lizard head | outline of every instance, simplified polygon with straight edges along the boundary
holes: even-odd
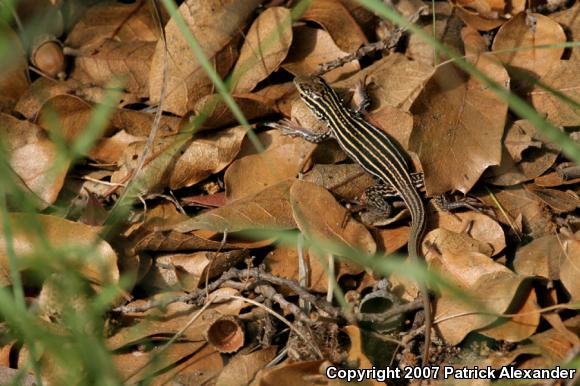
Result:
[[[294,83],[298,90],[302,99],[310,100],[314,100],[314,101],[322,99],[328,96],[332,91],[332,90],[325,80],[318,76],[298,76],[294,78]]]

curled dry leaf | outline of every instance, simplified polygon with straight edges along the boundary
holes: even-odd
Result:
[[[193,232],[189,231],[172,231],[173,225],[165,227],[167,229],[159,229],[148,233],[140,237],[136,237],[134,243],[134,247],[137,252],[142,251],[152,251],[169,252],[199,250],[216,250],[240,248],[260,248],[270,244],[272,240],[262,240],[258,241],[252,240],[239,240],[228,236],[229,242],[224,243],[221,241],[224,236],[218,236],[216,232],[198,231]]]
[[[342,164],[332,165],[316,164],[305,177],[304,180],[323,187],[338,196],[350,200],[356,200],[360,198],[365,189],[375,184],[375,179],[367,173],[357,164]]]
[[[506,7],[506,2],[502,0],[451,0],[452,3],[455,7],[456,14],[468,25],[480,31],[489,31],[505,23],[508,19],[504,14]],[[516,12],[523,11],[523,9],[515,10]]]
[[[174,378],[178,373],[185,377],[183,369],[185,362],[191,366],[192,358],[196,358],[192,361],[203,369],[203,372],[198,369],[192,369],[189,371],[196,372],[199,376],[201,373],[207,377],[215,376],[223,366],[221,359],[219,354],[207,355],[214,351],[213,348],[209,349],[204,349],[204,342],[175,342],[161,352],[161,347],[155,347],[147,351],[137,350],[127,352],[123,352],[113,357],[113,363],[116,369],[123,378],[124,382],[130,384],[136,384],[144,382],[151,379],[151,371],[156,373],[155,381],[161,384],[168,382]],[[213,363],[207,359],[218,361],[220,365],[218,369],[214,369]],[[200,377],[202,382],[204,381],[204,377]],[[198,357],[196,353],[203,354]],[[177,363],[178,367],[174,367]]]
[[[280,146],[271,146],[265,151],[261,153],[247,156],[233,162],[226,172],[224,178],[224,182],[226,190],[227,200],[232,201],[250,195],[254,194],[263,189],[290,178],[295,178],[311,155],[316,145],[308,142],[302,139],[286,137]]]
[[[232,315],[225,316],[221,316],[211,322],[207,328],[204,335],[208,343],[221,353],[227,354],[236,352],[244,345],[245,331],[243,324],[238,318]]]
[[[273,367],[267,368],[260,370],[251,386],[292,386],[296,385],[313,386],[320,384],[320,379],[324,380],[326,386],[335,386],[344,385],[343,381],[336,379],[329,379],[324,374],[324,363],[321,359],[317,361],[301,361],[295,362],[287,361]],[[367,381],[359,383],[363,386],[368,386],[372,384]]]
[[[66,43],[67,47],[79,48],[86,46],[91,46],[95,47],[105,39],[115,39],[118,41],[127,43],[131,42],[140,41],[156,42],[159,38],[159,32],[158,21],[154,18],[154,14],[148,5],[142,6],[142,3],[127,4],[111,2],[107,2],[94,5],[85,12],[83,18],[76,23],[74,27],[67,36]],[[165,7],[158,7],[163,12]]]
[[[264,262],[268,268],[269,272],[274,275],[296,281],[300,281],[299,262],[299,258],[295,249],[288,249],[283,247],[279,247],[267,255],[268,256]],[[306,278],[308,282],[306,286],[309,290],[320,293],[326,293],[328,289],[329,278],[327,274],[328,268],[328,261],[327,256],[320,256],[312,249],[304,252],[304,258],[308,273]],[[335,280],[345,275],[355,275],[361,273],[361,268],[352,264],[346,264],[341,261],[335,261]]]
[[[497,94],[472,77],[463,72],[452,63],[440,65],[412,106],[411,111],[414,115],[414,127],[410,140],[410,149],[416,152],[422,162],[427,194],[434,195],[456,190],[466,193],[472,188],[487,167],[499,164],[501,157],[501,142],[508,106]],[[499,84],[505,85],[508,79],[507,71],[492,58],[481,53],[471,59],[477,68]],[[462,30],[464,40],[468,39],[473,47],[472,36],[468,30]],[[458,107],[450,109],[449,105]]]
[[[493,201],[488,195],[479,197],[488,207],[493,208],[497,219],[508,226],[512,228],[519,218],[522,223],[524,232],[530,236],[536,238],[553,233],[557,229],[550,214],[544,210],[544,206],[536,197],[521,186],[499,190],[493,192],[494,197]],[[507,215],[510,219],[505,219]],[[501,208],[498,208],[498,203]]]
[[[576,41],[576,42],[580,40],[580,25],[579,21],[580,9],[580,3],[576,2],[573,6],[565,10],[551,14],[550,18],[565,27],[566,33],[570,41]],[[571,47],[572,52],[572,56],[569,60],[575,60],[577,63],[580,58],[580,46],[576,45],[577,46]]]
[[[0,33],[3,37],[3,52],[10,53],[11,60],[3,59],[2,68],[0,72],[0,112],[10,112],[20,97],[26,93],[30,83],[28,75],[28,64],[25,52],[18,36],[10,27],[2,22],[0,22]]]
[[[454,9],[450,3],[440,2],[435,2],[435,37],[448,47],[458,52],[462,52],[463,46],[460,31],[464,24],[461,20],[453,11]],[[413,33],[409,38],[408,48],[406,54],[411,58],[427,65],[431,66],[435,66],[435,51],[430,44]],[[426,34],[433,35],[433,20],[431,14],[423,17],[418,20],[418,24]],[[438,54],[437,64],[442,62],[446,59],[441,58],[442,54]]]
[[[34,121],[38,113],[46,101],[58,95],[67,94],[74,94],[81,86],[80,82],[71,78],[64,81],[58,80],[54,80],[43,77],[39,77],[38,79],[34,80],[24,93],[22,95],[14,108],[15,111],[21,114],[29,120]]]
[[[221,131],[207,134],[203,133],[198,135],[191,139],[185,136],[172,136],[159,138],[149,150],[149,156],[139,174],[143,177],[144,191],[150,192],[162,189],[168,186],[173,190],[194,185],[211,175],[220,171],[228,165],[235,157],[240,148],[242,140],[246,132],[243,127],[239,126]],[[121,167],[112,177],[112,182],[120,182],[135,171],[140,162],[140,158],[147,143],[142,141],[131,144],[124,153]]]
[[[139,111],[121,108],[114,110],[109,123],[112,127],[118,130],[125,130],[129,135],[144,137],[148,137],[152,129],[155,118],[155,114],[142,111]],[[180,131],[182,124],[182,119],[174,116],[163,115],[162,114],[157,132],[157,136],[164,136],[172,134],[176,134]]]
[[[39,241],[45,239],[49,246],[56,248],[66,248],[72,251],[77,250],[82,251],[81,256],[76,256],[78,260],[76,269],[91,282],[99,285],[115,283],[119,280],[119,271],[117,267],[117,255],[108,243],[100,239],[99,234],[101,228],[73,222],[55,216],[19,213],[11,213],[8,218],[12,234],[14,251],[18,259],[22,262],[21,269],[26,269],[26,258],[32,255],[41,256],[46,250],[46,245]],[[0,278],[0,283],[5,286],[10,284],[11,280],[9,274],[7,248],[5,231],[0,232],[0,264],[2,268],[2,274]],[[67,263],[73,265],[73,260],[68,258]],[[38,238],[41,234],[43,239]]]
[[[107,163],[118,163],[128,146],[132,143],[145,140],[141,137],[136,137],[129,134],[124,130],[121,130],[111,137],[103,138],[96,143],[89,152],[89,157],[100,162]]]
[[[294,75],[309,75],[318,70],[320,64],[345,56],[349,54],[339,49],[326,31],[307,27],[299,27],[294,29],[294,33],[293,44],[287,57],[282,66],[286,70]],[[356,60],[326,73],[324,77],[327,81],[332,82],[352,75],[360,69],[360,66]]]
[[[576,126],[580,125],[580,108],[577,103],[575,104],[563,100],[552,92],[544,89],[537,83],[530,93],[532,104],[538,111],[546,114],[548,119],[554,124],[560,126]],[[556,61],[553,65],[540,80],[541,84],[558,91],[571,99],[576,101],[580,100],[580,78],[578,74],[580,71],[580,53],[579,55],[568,60]]]
[[[538,77],[545,75],[552,65],[559,61],[564,51],[564,47],[532,48],[541,45],[557,45],[566,42],[566,36],[562,28],[559,24],[548,17],[537,13],[520,13],[502,26],[495,37],[492,48],[499,60],[511,67],[515,67],[514,71],[510,70],[510,75],[517,79],[517,70],[524,70]],[[499,52],[505,50],[509,52]]]
[[[193,111],[194,115],[204,117],[203,121],[201,124],[201,129],[217,128],[226,126],[238,122],[237,118],[234,115],[218,94],[212,94],[202,97],[195,105]],[[274,105],[274,101],[260,96],[254,93],[234,95],[233,98],[247,120],[251,120],[273,114],[275,112]]]
[[[465,302],[446,290],[442,290],[442,296],[437,300],[436,314],[437,326],[441,334],[448,343],[455,345],[462,341],[468,333],[490,325],[497,320],[497,315],[504,313],[512,303],[526,277],[514,273],[478,251],[479,247],[476,242],[467,235],[459,234],[442,229],[438,229],[431,232],[426,236],[425,241],[429,241],[435,245],[440,254],[426,253],[430,266],[447,280],[462,289],[473,301]]]
[[[564,254],[560,267],[560,280],[570,295],[571,301],[576,302],[580,301],[580,282],[577,280],[580,273],[580,242],[574,239],[569,239],[564,242]]]
[[[351,15],[347,9],[340,1],[334,0],[318,0],[311,3],[307,10],[302,14],[301,19],[315,22],[324,28],[330,35],[338,47],[343,51],[349,53],[354,53],[359,47],[368,42],[364,33],[356,21]]]
[[[84,83],[91,83],[105,88],[115,77],[120,78],[125,89],[129,92],[139,97],[144,98],[148,96],[149,86],[149,75],[151,59],[155,51],[156,42],[138,41],[121,42],[114,40],[107,40],[99,45],[98,50],[89,47],[81,50],[75,57],[75,69],[70,76]]]
[[[425,82],[430,78],[433,73],[433,67],[420,62],[411,60],[399,53],[395,53],[385,57],[360,71],[354,76],[333,85],[333,87],[353,88],[360,80],[366,78],[366,90],[372,102],[371,110],[378,110],[386,105],[397,107],[403,111],[408,111],[411,105],[424,87]]]
[[[250,384],[259,370],[265,367],[276,355],[277,348],[272,346],[267,348],[249,353],[239,353],[232,358],[224,368],[215,381],[215,386],[245,386]]]
[[[559,153],[558,147],[546,141],[531,123],[526,120],[519,120],[508,126],[503,143],[503,151],[500,165],[492,167],[488,170],[488,175],[493,176],[488,179],[492,184],[502,186],[509,186],[518,184],[535,178],[541,175],[553,165]]]
[[[159,272],[164,280],[160,288],[172,287],[178,284],[184,291],[192,291],[200,287],[205,286],[206,280],[211,281],[226,271],[250,256],[247,250],[234,250],[232,251],[217,253],[204,251],[187,254],[178,254],[159,256],[156,261],[162,264],[159,268]]]
[[[292,42],[292,23],[290,10],[283,7],[271,7],[262,12],[254,21],[247,34],[238,59],[232,74],[234,87],[232,92],[237,94],[251,91],[261,81],[275,71],[286,57]]]
[[[573,211],[580,206],[580,201],[576,192],[570,191],[563,191],[554,189],[542,188],[532,185],[534,184],[529,184],[524,187],[545,204],[551,208],[554,213],[564,213]]]
[[[361,224],[353,219],[348,211],[337,202],[330,192],[323,188],[308,182],[298,180],[294,182],[290,191],[290,197],[294,218],[301,232],[311,239],[334,243],[339,246],[343,246],[357,250],[370,256],[376,252],[376,244],[370,232]]]
[[[469,236],[480,243],[479,252],[483,253],[489,256],[494,256],[501,252],[506,246],[505,236],[502,227],[495,220],[484,214],[470,211],[468,212],[451,213],[445,212],[438,212],[437,217],[438,227],[454,232],[459,233],[465,230]]]
[[[577,333],[580,326],[580,317],[577,315],[568,319],[564,323],[564,328],[553,328],[534,335],[530,338],[532,347],[539,349],[543,359],[542,367],[552,367],[557,364],[566,362],[570,358],[567,356],[575,350],[580,343]]]
[[[56,136],[68,143],[71,144],[83,134],[90,120],[93,107],[87,102],[79,97],[67,94],[60,94],[46,101],[38,113],[37,118],[38,124]]]
[[[291,229],[296,227],[289,200],[289,192],[292,181],[288,180],[266,188],[252,195],[230,202],[226,206],[208,211],[177,225],[173,228],[179,232],[188,232],[198,229],[202,229],[220,232],[235,232],[250,229]]]
[[[516,314],[514,317],[500,318],[490,326],[478,331],[481,334],[499,341],[500,340],[511,342],[519,342],[528,338],[536,332],[540,321],[541,313],[537,297],[535,291],[530,291],[527,297],[522,299],[522,303],[517,307],[510,306],[507,313]]]
[[[580,249],[577,242],[573,240],[563,240],[562,236],[556,235],[548,235],[543,237],[537,238],[517,251],[514,261],[514,268],[519,274],[544,278],[548,280],[561,280],[563,285],[568,291],[574,300],[578,300],[580,295],[580,289],[578,285],[577,277],[580,265]]]
[[[199,99],[211,92],[213,85],[198,61],[193,54],[188,44],[173,18],[165,25],[165,32],[167,40],[167,47],[162,39],[158,40],[154,55],[151,64],[149,91],[151,103],[159,103],[163,81],[164,53],[167,48],[167,82],[166,94],[163,103],[163,109],[180,116],[191,110]],[[235,52],[237,42],[249,17],[260,3],[259,0],[240,1],[232,0],[217,0],[201,1],[188,0],[181,4],[179,11],[190,31],[199,43],[207,58],[212,62],[216,63],[218,74],[223,76],[229,71],[237,56]]]
[[[37,204],[44,209],[55,202],[64,183],[69,164],[56,165],[57,155],[57,148],[48,137],[45,131],[38,126],[26,120],[22,121],[12,116],[0,112],[0,134],[3,140],[4,147],[7,152],[6,157],[10,167],[18,177],[15,179],[16,183],[24,185],[25,189],[34,193],[41,200]]]
[[[181,330],[198,310],[197,306],[180,302],[170,303],[163,311],[156,309],[152,309],[145,312],[132,315],[135,323],[131,326],[120,330],[114,335],[107,339],[107,345],[111,350],[115,350],[131,346],[149,337],[160,336],[170,336]],[[236,299],[232,299],[222,303],[210,305],[201,316],[196,319],[193,325],[184,331],[182,337],[192,342],[205,342],[204,333],[213,320],[222,315],[238,315],[241,309],[246,306],[246,302]],[[223,288],[212,293],[226,296],[234,295],[238,292],[231,288]],[[138,300],[128,305],[140,305],[146,300]]]

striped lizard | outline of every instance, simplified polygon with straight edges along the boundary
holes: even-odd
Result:
[[[424,203],[417,189],[417,174],[410,172],[404,153],[385,132],[367,122],[361,114],[346,107],[335,91],[319,76],[298,76],[294,81],[301,99],[315,116],[326,124],[328,130],[322,133],[314,133],[295,127],[284,127],[283,132],[288,135],[299,136],[310,142],[318,143],[331,137],[335,139],[348,156],[378,180],[379,184],[367,191],[367,197],[372,196],[371,205],[380,206],[380,201],[386,202],[387,193],[394,190],[401,198],[410,211],[412,221],[408,248],[411,259],[418,262],[420,245],[426,226],[426,212]],[[432,315],[429,295],[425,283],[418,283],[422,294],[425,317],[425,341],[422,361],[423,367],[428,363],[431,338]]]

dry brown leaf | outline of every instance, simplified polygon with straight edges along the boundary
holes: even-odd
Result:
[[[299,263],[299,258],[295,249],[290,249],[282,247],[278,247],[268,255],[264,262],[268,268],[269,272],[274,275],[298,282],[300,280]],[[328,262],[326,257],[317,256],[314,250],[311,249],[304,253],[304,260],[308,271],[307,280],[307,288],[313,292],[326,293],[328,289],[329,278],[327,274],[328,268]],[[355,275],[361,273],[361,267],[339,261],[335,261],[335,280],[345,275]]]
[[[414,127],[410,142],[410,149],[417,153],[422,163],[425,176],[425,184],[428,196],[456,190],[466,193],[472,188],[487,167],[499,164],[501,157],[501,141],[507,113],[507,104],[492,91],[474,78],[467,75],[451,63],[440,65],[412,106],[411,111],[414,115]],[[491,57],[484,55],[479,55],[471,59],[477,68],[499,84],[505,85],[508,79],[507,71]],[[472,42],[471,30],[463,29],[464,39],[468,38]]]
[[[77,265],[74,269],[78,269],[80,273],[93,283],[100,285],[104,284],[115,283],[119,280],[119,271],[117,265],[117,255],[108,243],[99,238],[100,228],[70,221],[55,216],[19,213],[11,213],[8,219],[10,226],[13,240],[12,241],[15,254],[22,263],[21,269],[26,269],[25,264],[31,264],[23,259],[46,250],[46,246],[40,241],[39,234],[45,239],[49,246],[56,248],[66,248],[71,251],[78,250],[84,251],[81,256],[77,256],[78,260]],[[0,234],[0,262],[2,266],[0,282],[3,286],[8,285],[11,281],[9,274],[7,248],[4,229]],[[67,263],[71,264],[71,270],[73,265],[72,259],[67,259]],[[37,228],[39,233],[34,232]]]
[[[503,143],[503,151],[500,165],[492,167],[488,170],[487,174],[491,176],[488,180],[493,184],[501,186],[509,186],[518,184],[535,178],[541,175],[553,165],[559,153],[558,147],[545,140],[543,136],[536,129],[533,125],[526,120],[518,120],[508,126]]]
[[[547,91],[536,84],[530,93],[532,104],[538,111],[546,114],[548,119],[554,124],[560,126],[576,126],[580,125],[580,108],[562,100],[551,91]],[[580,53],[579,55],[568,60],[556,61],[549,71],[540,79],[540,83],[560,92],[569,98],[576,101],[580,100],[580,78],[578,75],[580,72]]]
[[[121,130],[111,137],[103,138],[96,143],[89,152],[89,157],[100,162],[107,163],[116,163],[118,162],[129,145],[134,142],[143,141],[144,137],[136,137],[129,134],[124,130]]]
[[[390,254],[395,252],[406,245],[407,245],[409,239],[410,231],[410,226],[400,226],[393,228],[386,228],[378,229],[378,235],[379,249],[386,254]]]
[[[439,228],[443,228],[450,231],[459,233],[467,229],[467,235],[481,243],[479,251],[489,256],[494,256],[501,252],[506,246],[505,236],[502,227],[494,220],[485,214],[472,211],[467,212],[450,213],[446,212],[437,212],[437,223]],[[430,216],[433,221],[435,216]]]
[[[146,112],[127,109],[116,109],[112,114],[109,124],[114,128],[120,130],[124,130],[129,134],[135,136],[148,137],[152,129],[155,118],[155,114]],[[160,119],[159,126],[157,130],[157,136],[164,136],[178,133],[180,131],[182,124],[182,119],[174,116],[162,115]]]
[[[573,211],[580,206],[580,201],[576,192],[570,191],[563,191],[554,189],[542,188],[532,185],[534,184],[529,184],[524,187],[542,202],[551,208],[553,212],[559,214]]]
[[[286,70],[294,75],[309,75],[313,73],[318,69],[320,64],[345,56],[349,53],[340,50],[326,31],[307,27],[299,27],[294,29],[293,44],[287,57],[282,66]],[[345,78],[355,73],[360,70],[360,66],[356,60],[326,73],[323,77],[329,82],[333,82],[339,79]]]
[[[426,256],[432,269],[434,269],[447,280],[465,291],[466,295],[475,300],[469,303],[460,300],[444,289],[437,302],[436,320],[440,321],[437,325],[440,333],[447,342],[454,345],[462,341],[468,333],[487,326],[497,320],[496,316],[487,312],[502,314],[508,309],[523,282],[525,277],[516,274],[478,251],[479,247],[476,242],[467,235],[454,233],[443,229],[438,229],[428,233],[425,239],[435,245],[440,254],[427,253]]]
[[[232,92],[236,94],[250,92],[261,81],[268,77],[271,73],[275,71],[286,57],[292,42],[292,23],[290,10],[283,7],[271,7],[262,12],[255,20],[247,33],[237,62],[232,73],[234,87]]]
[[[120,78],[125,89],[139,97],[144,98],[148,96],[150,63],[156,47],[156,42],[138,41],[121,42],[114,40],[106,40],[95,50],[93,46],[83,49],[75,56],[75,66],[71,77],[85,83],[91,83],[103,87],[107,86],[116,77]]]
[[[536,238],[553,233],[556,229],[551,217],[545,210],[543,205],[532,194],[528,192],[521,186],[519,186],[493,192],[495,200],[493,200],[487,195],[479,197],[488,207],[493,208],[497,219],[508,226],[512,227],[520,217],[523,224],[523,231],[531,237]],[[496,199],[502,209],[497,208]],[[505,218],[507,213],[509,220]]]
[[[11,112],[16,103],[19,99],[28,89],[30,82],[28,72],[28,64],[25,52],[19,37],[10,27],[2,22],[0,22],[0,33],[3,37],[3,52],[10,53],[10,61],[3,57],[2,69],[0,72],[0,112]]]
[[[353,53],[361,46],[368,43],[366,37],[354,18],[350,14],[344,5],[338,0],[318,0],[311,3],[307,10],[302,14],[301,19],[315,22],[324,28],[330,35],[338,47],[343,51],[349,53]]]
[[[349,200],[355,200],[360,198],[365,189],[375,184],[375,179],[367,173],[357,164],[344,164],[332,165],[316,164],[305,177],[304,180],[323,187],[336,195]]]
[[[499,341],[516,342],[522,341],[533,335],[539,325],[541,314],[540,309],[535,291],[530,291],[527,298],[523,299],[522,304],[516,309],[510,306],[509,314],[518,314],[514,317],[500,318],[491,326],[478,331],[481,334]]]
[[[333,87],[352,88],[362,79],[366,77],[366,88],[372,103],[370,110],[379,110],[386,105],[397,107],[403,111],[408,111],[411,105],[433,73],[433,67],[419,62],[411,60],[399,53],[395,53],[385,57],[360,71],[354,76],[333,85]]]
[[[455,13],[468,25],[480,31],[489,31],[505,23],[512,16],[505,14],[506,6],[506,2],[502,0],[450,0],[455,7]],[[512,12],[519,12],[524,11],[519,6],[515,0],[509,7]]]
[[[211,175],[220,171],[228,165],[235,157],[240,148],[242,140],[246,132],[245,128],[239,126],[221,131],[196,135],[191,140],[187,137],[163,137],[158,139],[149,151],[149,157],[141,171],[144,181],[142,192],[153,192],[161,190],[167,186],[173,190],[194,185]],[[112,182],[121,182],[130,174],[132,174],[139,164],[141,155],[147,143],[142,141],[133,143],[125,150],[120,168],[111,178]]]
[[[201,124],[201,129],[215,128],[227,126],[238,122],[236,118],[229,107],[222,101],[220,96],[216,94],[210,94],[199,99],[193,109],[193,113],[198,116],[203,116],[204,120]],[[275,112],[274,105],[274,101],[261,97],[255,94],[247,94],[234,95],[233,98],[247,120],[251,120],[273,114]]]
[[[571,185],[575,184],[580,183],[580,178],[565,179],[560,173],[556,172],[552,172],[543,175],[539,177],[535,178],[534,183],[535,185],[543,187],[556,187],[566,185]]]
[[[244,386],[249,384],[254,378],[258,371],[265,367],[275,356],[277,349],[274,345],[268,348],[248,353],[239,353],[232,358],[224,368],[215,381],[215,386]]]
[[[157,266],[158,271],[163,280],[158,285],[159,288],[169,288],[179,284],[181,290],[192,291],[202,286],[205,286],[206,280],[212,280],[250,256],[247,250],[234,250],[232,251],[217,253],[204,251],[185,254],[181,254],[163,255],[156,258],[156,262],[162,264]]]
[[[270,244],[272,240],[262,240],[258,241],[250,240],[237,240],[231,237],[227,237],[230,242],[223,243],[221,240],[223,237],[216,238],[216,233],[212,232],[208,235],[205,231],[187,232],[174,231],[166,229],[160,229],[146,234],[141,237],[137,237],[134,246],[136,251],[160,251],[169,252],[199,250],[215,250],[239,248],[260,248]]]
[[[111,351],[134,345],[144,339],[156,336],[163,337],[174,334],[181,330],[198,310],[197,306],[180,302],[170,303],[163,311],[156,309],[152,309],[143,313],[133,314],[134,324],[120,330],[114,335],[107,339],[107,345]],[[195,320],[194,324],[183,332],[182,338],[194,342],[205,342],[204,333],[215,318],[220,315],[238,315],[246,303],[237,299],[232,299],[225,302],[211,305],[205,310],[203,315]],[[234,295],[238,292],[231,288],[224,288],[211,293],[212,297],[218,294],[222,296]],[[140,306],[147,300],[139,300],[129,304],[129,306]]]
[[[464,24],[457,15],[453,13],[453,8],[450,3],[440,2],[434,2],[436,19],[435,22],[435,37],[448,47],[458,52],[463,51],[463,40],[462,42],[460,31]],[[406,54],[411,58],[427,65],[432,66],[436,64],[434,60],[435,51],[430,44],[413,33],[410,37]],[[418,23],[424,32],[433,36],[433,20],[431,14],[419,19]],[[445,59],[445,55],[437,54],[437,63],[442,63]],[[419,3],[423,6],[424,3]]]
[[[348,354],[348,361],[351,363],[356,363],[359,369],[369,369],[373,367],[373,363],[369,359],[365,353],[365,348],[367,341],[362,330],[357,326],[353,325],[349,325],[341,329],[349,336],[350,342],[350,348]],[[371,379],[364,382],[370,385],[377,386],[383,386],[385,382],[380,382],[376,379]]]
[[[533,240],[528,244],[518,249],[513,264],[516,272],[523,275],[542,277],[551,280],[559,280],[559,267],[560,263],[564,258],[564,254],[561,243],[557,236],[553,235],[547,235]]]
[[[530,339],[532,342],[531,346],[537,347],[541,353],[546,362],[545,363],[547,367],[551,367],[559,363],[563,363],[570,358],[568,358],[568,354],[580,344],[577,334],[577,332],[580,326],[580,316],[577,315],[565,321],[566,331],[553,328],[537,334],[533,335]]]
[[[38,77],[27,89],[20,98],[14,109],[28,119],[34,122],[37,114],[45,103],[48,100],[58,95],[67,94],[74,94],[81,86],[80,82],[73,79],[67,79],[66,81],[54,80],[42,77]]]
[[[167,82],[166,94],[163,103],[163,110],[182,116],[194,107],[195,103],[202,97],[210,93],[213,87],[212,83],[193,54],[182,33],[177,26],[175,20],[171,19],[165,26],[167,47],[162,39],[158,41],[151,64],[149,91],[151,103],[159,103],[163,80],[164,53],[167,48]],[[196,38],[208,59],[216,65],[216,70],[222,77],[229,71],[237,56],[235,52],[238,39],[249,17],[260,3],[259,0],[242,1],[230,0],[212,0],[200,2],[192,0],[188,0],[179,6],[179,12],[191,32]]]
[[[356,249],[367,255],[373,255],[376,251],[376,244],[372,236],[364,226],[353,219],[348,211],[337,202],[330,192],[323,188],[314,184],[299,180],[294,182],[290,191],[290,197],[294,218],[301,232],[311,239],[335,243],[337,245]]]
[[[249,386],[293,386],[297,385],[310,386],[315,386],[320,385],[321,380],[324,381],[325,386],[335,386],[344,385],[343,381],[336,379],[330,379],[325,376],[323,372],[323,361],[296,362],[284,362],[276,366],[260,370],[256,376],[256,379]],[[360,386],[367,386],[364,382]]]
[[[244,157],[233,162],[226,172],[224,178],[224,182],[227,200],[230,201],[254,194],[263,189],[290,178],[295,178],[302,169],[305,163],[311,155],[316,145],[299,138],[291,138],[287,137],[286,143],[275,147],[271,146],[265,151],[259,154],[251,155]]]
[[[289,199],[289,191],[292,181],[288,180],[266,188],[253,195],[231,202],[226,206],[208,211],[181,223],[173,228],[179,232],[188,232],[198,229],[202,229],[220,232],[234,232],[249,229],[291,229],[296,227],[292,214]]]
[[[52,134],[57,136],[61,139],[70,144],[74,142],[85,130],[90,120],[93,108],[92,105],[79,97],[67,94],[61,94],[47,100],[37,114],[37,123]]]
[[[152,10],[148,4],[143,7],[141,3],[127,4],[112,2],[105,2],[93,6],[85,12],[82,19],[75,23],[74,27],[67,36],[66,43],[67,47],[79,48],[90,45],[94,46],[106,39],[114,38],[119,41],[124,43],[140,41],[156,42],[159,38],[159,32],[158,21],[154,18]],[[163,13],[164,7],[158,7]]]
[[[55,202],[64,183],[68,167],[68,162],[62,165],[54,165],[57,158],[58,149],[42,128],[26,120],[22,121],[4,113],[0,113],[0,134],[3,140],[4,147],[7,153],[6,157],[11,168],[17,176],[16,183],[24,185],[25,189],[31,190],[41,201],[37,204],[44,209]]]
[[[123,379],[125,383],[136,384],[155,373],[162,374],[176,363],[180,363],[197,352],[204,346],[204,342],[194,342],[180,343],[176,342],[161,352],[161,347],[155,347],[149,351],[136,350],[132,351],[124,352],[113,357],[113,364]]]
[[[225,361],[222,355],[209,345],[206,345],[188,359],[177,364],[168,371],[155,377],[151,386],[164,386],[172,383],[183,385],[198,385],[207,384],[213,381],[223,369],[225,365]]]
[[[561,25],[566,28],[567,35],[570,41],[576,41],[576,42],[580,40],[580,3],[576,2],[573,6],[565,10],[558,12],[552,13],[550,16],[551,19],[557,22]],[[580,60],[580,46],[576,46],[571,48],[572,52],[572,56],[570,60]]]
[[[293,142],[289,136],[283,134],[280,130],[274,129],[255,133],[259,142],[262,146],[265,151],[283,145]],[[258,154],[261,152],[261,149],[257,149],[252,139],[247,135],[242,143],[242,146],[238,154],[237,159],[245,157],[249,155]]]
[[[537,13],[520,13],[503,25],[496,35],[492,46],[492,50],[500,61],[512,67],[529,72],[538,77],[545,75],[552,65],[560,60],[565,48],[537,48],[518,50],[516,48],[527,48],[540,45],[556,45],[566,42],[566,37],[562,28],[559,24],[548,17]],[[517,79],[517,72],[510,71],[510,75]],[[509,52],[497,52],[503,50],[513,50]]]
[[[571,301],[576,302],[580,301],[580,282],[578,279],[580,272],[580,242],[573,239],[564,241],[564,252],[560,267],[560,280],[570,295],[571,297]]]

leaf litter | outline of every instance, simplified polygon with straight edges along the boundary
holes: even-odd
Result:
[[[70,345],[76,331],[69,323],[71,313],[90,314],[100,298],[93,334],[110,356],[112,378],[121,383],[248,385],[335,384],[323,374],[329,365],[351,368],[419,365],[424,315],[415,301],[419,290],[411,269],[395,270],[385,278],[365,264],[364,255],[396,267],[404,257],[409,234],[408,212],[394,199],[395,215],[377,227],[366,221],[364,191],[376,182],[332,142],[313,144],[283,135],[270,123],[282,120],[315,131],[325,129],[299,99],[291,78],[321,71],[347,104],[353,106],[362,85],[371,100],[364,118],[392,136],[409,153],[416,171],[424,173],[426,200],[438,194],[470,195],[483,206],[451,213],[429,204],[428,227],[422,246],[430,277],[435,317],[433,347],[428,362],[431,366],[549,368],[566,363],[577,354],[580,253],[577,216],[579,172],[533,123],[516,115],[498,95],[427,44],[349,0],[316,0],[300,13],[291,1],[179,1],[178,12],[251,126],[239,124],[189,46],[178,19],[152,2],[100,2],[90,5],[69,0],[44,4],[44,12],[58,16],[32,44],[18,23],[0,23],[3,38],[0,81],[0,135],[4,156],[2,171],[6,206],[0,242],[3,287],[24,286],[29,315]],[[395,11],[461,54],[481,72],[528,103],[563,132],[573,132],[579,125],[580,48],[563,44],[579,40],[580,4],[492,0],[402,1],[392,4]],[[2,377],[10,377],[9,368],[22,369],[31,352],[7,320],[3,325],[3,357]],[[68,362],[49,346],[39,359],[41,376],[47,384],[64,384]],[[97,108],[108,112],[84,154],[74,153],[91,133]],[[25,23],[34,18],[34,9],[21,5],[14,12]],[[85,292],[70,293],[71,276],[89,284]],[[107,100],[114,77],[123,81],[117,100]],[[380,40],[388,43],[385,50],[365,49]],[[88,383],[87,373],[79,371],[74,383]],[[254,148],[252,133],[265,150]]]

